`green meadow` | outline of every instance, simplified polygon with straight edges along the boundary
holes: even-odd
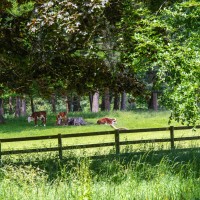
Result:
[[[200,162],[199,149],[192,147],[200,147],[198,141],[195,142],[183,141],[176,144],[176,150],[166,152],[162,151],[170,146],[169,144],[161,144],[158,146],[151,144],[147,145],[129,146],[123,148],[122,153],[143,151],[141,154],[128,154],[125,156],[109,156],[109,153],[113,153],[115,149],[109,148],[88,150],[84,150],[65,152],[63,160],[59,160],[56,153],[46,153],[14,155],[2,156],[0,171],[0,200],[88,200],[158,200],[162,199],[171,200],[200,200]],[[117,120],[117,127],[125,127],[128,129],[134,129],[158,127],[168,127],[168,118],[170,113],[165,111],[154,112],[140,111],[132,111],[128,112],[113,112],[109,113],[105,112],[95,113],[69,113],[70,117],[83,117],[88,124],[84,126],[55,126],[55,116],[51,114],[47,118],[47,127],[39,126],[35,128],[33,123],[28,123],[26,118],[6,118],[6,124],[0,125],[0,138],[26,137],[31,136],[94,132],[113,130],[110,126],[104,125],[97,125],[96,122],[100,117],[115,117]],[[16,142],[12,143],[2,143],[2,150],[56,146],[58,141],[45,141]],[[136,140],[150,138],[164,138],[169,137],[169,132],[136,133],[131,135],[127,134],[120,138],[120,140]],[[103,137],[84,137],[79,140],[75,139],[66,139],[63,145],[96,143],[101,142],[113,141],[113,136]],[[199,130],[194,131],[194,130],[175,131],[175,137],[195,136],[200,134]],[[104,154],[108,155],[107,157],[95,159],[88,158],[92,151],[95,155]],[[170,125],[180,126],[180,124],[174,122]],[[180,148],[191,148],[181,151],[177,150]]]
[[[96,122],[99,118],[104,117],[109,117],[116,118],[117,122],[116,127],[124,127],[128,129],[154,128],[174,126],[182,126],[175,122],[169,125],[168,120],[170,113],[166,111],[152,112],[154,111],[135,111],[123,112],[117,111],[119,112],[109,112],[89,113],[91,112],[70,113],[68,117],[82,117],[88,123],[83,126],[55,126],[56,116],[52,114],[47,115],[47,127],[40,126],[40,122],[38,122],[39,126],[34,128],[34,122],[28,123],[26,118],[7,118],[5,124],[1,125],[0,138],[8,138],[23,137],[36,136],[51,135],[77,133],[97,132],[115,130],[108,125],[98,125]],[[21,142],[9,143],[2,143],[2,150],[14,149],[47,147],[52,147],[57,146],[57,139],[53,140],[42,140]],[[85,144],[110,142],[114,142],[114,136],[112,135],[97,136],[78,138],[73,138],[63,139],[63,146],[69,145],[80,144]],[[120,134],[120,141],[134,140],[149,139],[170,138],[170,132],[168,131],[156,132],[125,134]],[[170,143],[162,143],[160,144],[151,144],[128,146],[123,147],[122,149],[132,148],[137,149],[160,148],[170,148]],[[187,130],[175,131],[175,137],[198,136],[200,135],[200,131],[191,129],[192,130]],[[175,144],[178,147],[199,146],[199,141],[182,141]],[[104,154],[104,151],[112,151],[112,148],[108,148],[96,149],[90,149],[86,151],[89,153],[94,153],[102,151]],[[80,150],[79,153],[84,151]]]

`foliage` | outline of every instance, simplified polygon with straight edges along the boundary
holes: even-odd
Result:
[[[92,0],[88,1],[70,0],[38,0],[26,1],[6,0],[0,3],[0,47],[0,68],[1,72],[0,77],[1,95],[8,88],[17,93],[49,97],[53,93],[64,95],[70,92],[75,92],[84,95],[97,90],[101,92],[109,86],[115,94],[125,90],[135,96],[147,96],[149,91],[154,90],[164,91],[163,101],[165,106],[172,111],[171,120],[194,125],[199,122],[199,50],[199,37],[200,33],[199,26],[199,0],[160,1],[147,0],[143,1],[137,0],[125,0],[121,1],[107,0]],[[155,79],[150,82],[147,78],[150,72],[154,73]]]
[[[11,8],[7,8],[7,12],[11,15],[15,17],[19,17],[28,12],[32,11],[34,7],[34,2],[31,1],[23,4],[19,4],[16,0],[8,0],[8,2],[10,2],[12,6]]]
[[[7,87],[14,92],[25,93],[29,93],[30,83],[27,79],[28,73],[30,76],[31,70],[27,67],[31,64],[29,58],[30,48],[31,44],[27,34],[28,30],[26,26],[27,20],[28,20],[30,11],[32,11],[34,4],[32,1],[19,4],[17,1],[13,0],[11,1],[1,2],[1,8],[0,23],[1,27],[0,32],[0,43],[1,47],[0,54],[0,67],[1,73],[0,78],[2,86],[6,88]]]
[[[199,59],[200,55],[199,48],[199,42],[196,41],[200,33],[199,26],[200,2],[196,1],[187,1],[174,5],[171,9],[166,9],[162,12],[161,21],[167,25],[171,30],[169,34],[170,38],[169,45],[168,43],[169,48],[159,56],[164,62],[161,66],[161,73],[164,72],[166,76],[165,78],[165,82],[167,86],[166,97],[166,104],[172,111],[171,118],[181,122],[194,125],[199,122],[199,109],[198,105],[199,101],[199,94],[198,90],[199,86],[199,70],[200,64]]]
[[[198,106],[199,98],[199,94],[198,90],[199,84],[199,42],[197,38],[199,38],[199,1],[182,1],[179,3],[175,3],[170,6],[163,6],[153,14],[145,3],[128,0],[123,4],[124,8],[124,14],[118,26],[120,31],[119,36],[119,41],[125,52],[122,57],[127,66],[132,66],[136,72],[145,73],[150,69],[156,71],[159,78],[160,87],[166,89],[164,98],[166,107],[172,110],[171,120],[172,119],[194,125],[199,121],[199,110]]]
[[[100,73],[98,73],[98,68],[105,68],[105,72],[107,70],[97,56],[93,58],[87,58],[86,56],[89,51],[93,49],[93,43],[94,37],[99,37],[97,34],[102,23],[100,19],[102,16],[102,11],[108,1],[73,1],[58,1],[50,1],[41,5],[36,7],[31,17],[31,20],[28,24],[30,32],[38,42],[34,49],[37,56],[42,63],[43,66],[47,68],[50,73],[51,85],[55,80],[55,85],[59,81],[61,85],[55,86],[54,89],[60,89],[64,86],[68,88],[72,91],[76,90],[80,93],[86,93],[92,87],[96,88],[95,82],[100,83],[95,75],[97,74],[102,77]],[[95,77],[97,81],[93,81]]]
[[[76,91],[82,94],[90,91],[103,90],[108,86],[118,93],[125,90],[138,94],[143,90],[143,85],[136,79],[131,70],[124,70],[123,65],[120,64],[118,52],[114,50],[115,42],[114,26],[112,26],[104,13],[109,5],[108,1],[73,1],[51,1],[40,6],[36,7],[31,21],[28,25],[32,34],[36,37],[39,42],[36,49],[38,57],[42,57],[44,65],[51,66],[52,72],[53,74],[57,74],[56,81],[59,79],[63,82],[67,79],[67,88],[72,91]]]
[[[32,2],[18,4],[15,0],[10,5],[4,4],[8,7],[3,12],[1,23],[2,27],[1,32],[1,42],[3,47],[1,56],[2,76],[1,80],[4,85],[19,93],[25,93],[31,95],[41,95],[47,97],[54,92],[64,95],[69,91],[71,92],[75,91],[82,94],[92,90],[93,91],[109,86],[119,86],[114,88],[115,91],[122,91],[126,88],[137,88],[135,94],[143,87],[134,77],[127,78],[131,71],[125,73],[119,72],[117,66],[113,74],[113,68],[104,62],[106,56],[107,57],[111,58],[111,55],[105,56],[108,53],[98,49],[105,46],[104,36],[105,34],[104,28],[109,25],[105,17],[103,12],[108,3],[107,1],[93,1],[89,2],[85,1],[81,1],[45,1],[39,2],[35,1],[34,8]],[[126,82],[121,85],[121,81]]]

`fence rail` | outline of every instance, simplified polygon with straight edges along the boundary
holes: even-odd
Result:
[[[174,135],[174,131],[177,130],[188,130],[194,128],[191,126],[183,126],[179,127],[169,126],[171,127],[155,128],[140,129],[124,130],[118,130],[98,132],[81,133],[65,134],[61,134],[45,136],[22,137],[16,138],[6,138],[0,139],[0,160],[2,157],[2,155],[21,154],[29,153],[44,152],[56,151],[59,155],[59,158],[62,159],[64,150],[83,149],[87,148],[104,147],[115,147],[116,154],[119,155],[120,153],[120,146],[125,145],[129,145],[150,143],[154,143],[169,142],[171,145],[171,149],[175,149],[175,142],[177,141],[196,140],[200,140],[200,136],[186,137],[175,138]],[[58,143],[58,147],[45,148],[14,150],[10,150],[2,151],[1,145],[2,143],[19,142],[27,141],[42,140],[50,140],[52,139],[57,139]],[[112,142],[103,143],[87,144],[73,145],[63,146],[62,143],[62,139],[67,138],[87,137],[98,136],[102,136],[104,135],[114,135],[114,141]],[[159,139],[133,140],[127,141],[120,141],[120,136],[124,134],[129,134],[145,132],[159,132],[161,131],[169,131],[170,135],[169,136],[169,138]],[[200,126],[195,127],[200,129]]]

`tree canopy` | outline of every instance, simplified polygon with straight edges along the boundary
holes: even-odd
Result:
[[[124,0],[120,1],[108,0],[35,0],[30,1],[20,0],[3,0],[0,4],[0,68],[1,72],[0,79],[0,88],[1,94],[5,93],[5,88],[9,88],[15,92],[32,95],[36,93],[48,96],[56,90],[62,94],[72,90],[84,95],[90,91],[103,90],[106,86],[117,92],[128,91],[134,96],[146,94],[144,90],[148,90],[144,77],[150,71],[156,74],[156,80],[151,88],[163,91],[163,103],[172,113],[170,120],[174,119],[183,123],[196,124],[199,120],[199,81],[200,13],[200,0],[190,0],[169,1],[161,0],[157,1],[149,0]]]
[[[170,120],[174,119],[183,123],[194,124],[199,120],[199,88],[199,60],[200,56],[199,52],[200,36],[200,1],[181,1],[167,5],[162,4],[157,11],[151,10],[144,2],[133,3],[133,1],[126,0],[124,4],[123,15],[118,26],[119,28],[119,38],[121,45],[124,50],[123,59],[127,66],[132,66],[137,71],[142,71],[146,72],[149,69],[157,71],[157,75],[159,79],[158,83],[165,88],[165,94],[163,98],[165,104],[172,112]]]

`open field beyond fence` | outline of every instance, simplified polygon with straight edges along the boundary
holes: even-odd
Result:
[[[113,150],[116,155],[119,155],[120,153],[124,153],[124,148],[125,150],[129,149],[129,153],[137,152],[142,151],[141,146],[144,145],[146,150],[166,149],[166,150],[178,148],[186,148],[190,147],[195,148],[200,148],[200,135],[186,136],[176,137],[175,131],[190,130],[194,127],[185,126],[179,127],[169,126],[171,127],[138,129],[106,131],[98,132],[81,133],[63,134],[40,136],[24,137],[12,138],[8,138],[0,139],[0,159],[2,156],[16,154],[38,153],[47,152],[56,152],[61,160],[62,160],[64,152],[68,150],[87,149],[95,149],[101,152],[100,148],[110,148],[110,152]],[[28,141],[37,141],[40,140],[50,140],[54,143],[50,143],[52,147],[40,147],[38,146],[35,148],[14,149],[8,149],[8,145],[6,148],[2,148],[4,144],[9,143],[25,142],[27,144]],[[134,139],[134,135],[138,133],[147,133],[148,131],[150,134],[154,133],[152,138],[149,137],[141,139]],[[164,137],[160,138],[156,137],[156,132],[165,132]],[[97,152],[93,151],[93,154],[88,154],[88,156],[94,156]],[[87,143],[83,141],[96,141],[95,143],[87,142]],[[70,144],[70,139],[76,142]],[[190,141],[193,145],[187,143]],[[95,137],[95,140],[91,139],[91,138]],[[195,127],[200,129],[200,126]]]

